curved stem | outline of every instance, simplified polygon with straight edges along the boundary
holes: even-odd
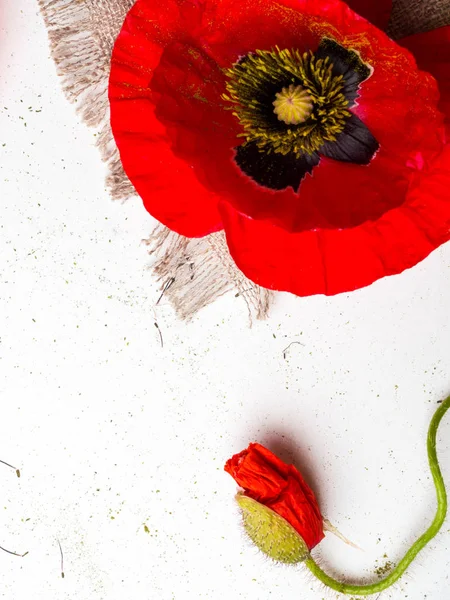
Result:
[[[310,556],[305,563],[312,573],[323,583],[334,590],[344,594],[351,594],[365,596],[381,592],[395,583],[399,579],[421,550],[436,536],[445,520],[447,512],[447,496],[444,483],[438,461],[436,450],[436,436],[439,425],[444,415],[450,407],[450,396],[439,406],[432,419],[428,430],[427,447],[429,464],[437,495],[437,510],[433,522],[424,534],[418,538],[393,571],[384,579],[376,583],[365,585],[351,585],[337,581],[325,573]]]

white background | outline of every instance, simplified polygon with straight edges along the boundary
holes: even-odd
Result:
[[[86,130],[62,95],[49,52],[45,29],[34,0],[2,0],[0,11],[0,393],[0,458],[21,468],[22,478],[1,464],[0,546],[30,554],[21,559],[0,551],[0,596],[9,600],[202,600],[317,600],[334,597],[299,568],[276,567],[257,553],[243,537],[234,503],[235,484],[222,468],[227,458],[257,440],[300,467],[319,497],[323,513],[365,551],[360,553],[327,536],[319,549],[324,567],[354,581],[377,579],[373,570],[399,558],[432,520],[436,498],[426,462],[425,438],[429,420],[440,399],[450,392],[450,247],[449,243],[410,271],[349,295],[298,299],[281,293],[268,320],[249,328],[245,303],[230,293],[185,325],[163,301],[156,311],[165,345],[162,349],[154,321],[154,305],[159,295],[142,242],[155,224],[136,198],[124,204],[111,202],[104,188],[105,170],[93,145],[95,132]],[[396,587],[380,596],[397,600],[448,599],[450,559],[450,521]],[[439,433],[439,452],[446,481],[450,484],[449,419],[445,419]],[[61,579],[58,539],[63,547],[65,578]],[[291,347],[285,360],[282,350],[292,341],[302,341]]]

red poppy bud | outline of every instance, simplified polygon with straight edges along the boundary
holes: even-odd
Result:
[[[298,470],[293,466],[285,463],[260,444],[252,443],[247,449],[229,459],[225,465],[225,469],[243,489],[245,495],[255,500],[273,511],[285,519],[297,532],[305,542],[309,550],[316,546],[324,537],[323,528],[323,519],[316,499],[313,492],[306,483]]]

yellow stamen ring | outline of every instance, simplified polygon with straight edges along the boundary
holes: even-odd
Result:
[[[334,73],[330,57],[318,58],[311,52],[301,53],[297,50],[281,49],[277,48],[270,51],[257,50],[237,62],[225,72],[228,77],[226,84],[227,93],[221,97],[232,105],[233,113],[239,120],[243,130],[240,134],[247,142],[254,142],[259,149],[267,153],[294,154],[298,157],[304,154],[312,154],[327,142],[333,142],[344,129],[347,118],[352,116],[348,109],[349,103],[344,92],[344,77]],[[266,97],[264,91],[269,88],[273,89],[273,96]],[[270,118],[270,112],[279,118],[275,121]]]

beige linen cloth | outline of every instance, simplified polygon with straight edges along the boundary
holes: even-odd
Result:
[[[107,184],[113,199],[125,199],[137,194],[122,168],[109,123],[109,110],[107,92],[110,58],[114,41],[120,30],[126,14],[135,0],[38,0],[48,32],[51,50],[64,91],[69,101],[75,104],[79,115],[87,125],[99,130],[97,145],[109,169]],[[160,282],[166,299],[170,301],[179,317],[188,320],[201,309],[228,291],[233,291],[246,301],[250,317],[262,319],[267,316],[274,293],[259,287],[250,281],[238,270],[229,254],[223,231],[201,239],[187,239],[160,225],[150,235],[146,242],[153,259],[152,268]],[[450,24],[450,0],[395,0],[388,34],[395,39]]]

